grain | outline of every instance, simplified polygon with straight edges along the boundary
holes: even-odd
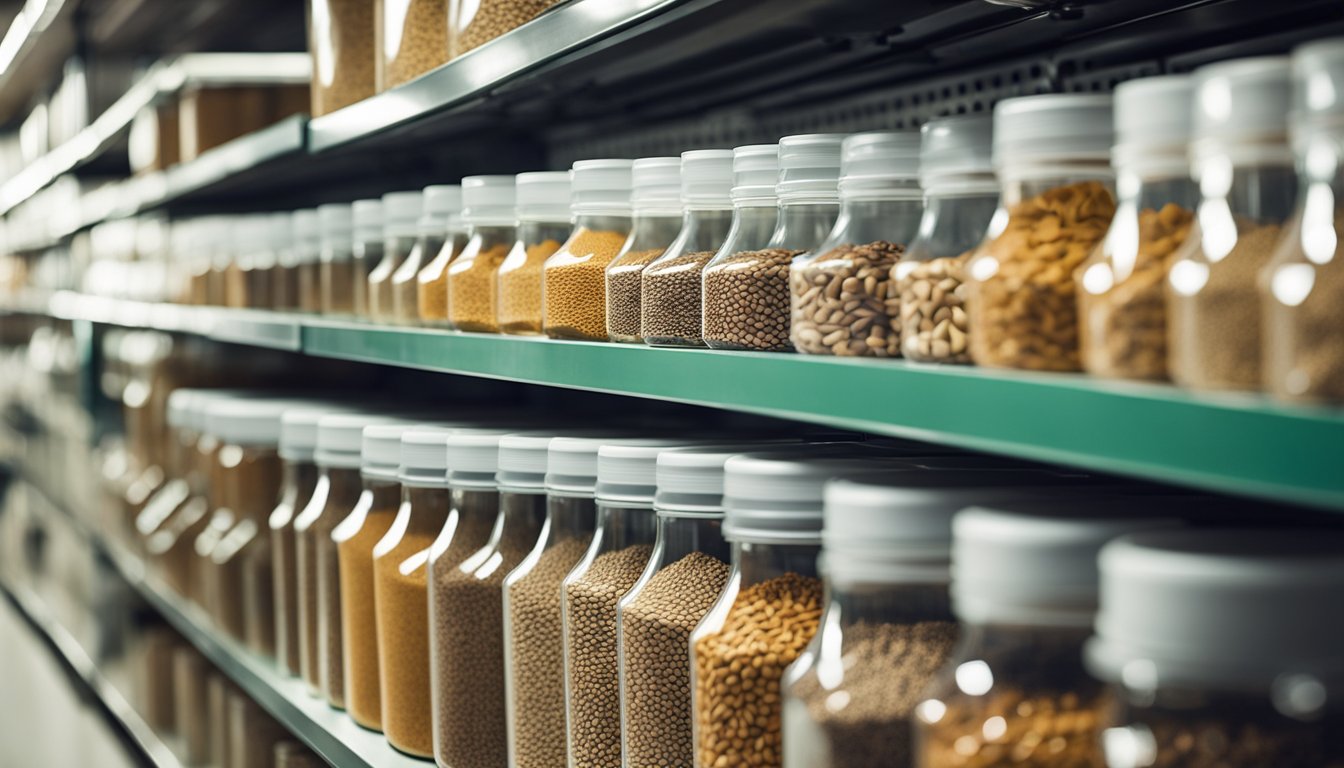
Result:
[[[299,293],[298,308],[301,312],[310,313],[319,313],[322,308],[321,273],[321,263],[316,261],[303,263],[298,266],[298,287]]]
[[[617,231],[584,229],[577,232],[564,247],[552,257],[544,271],[543,302],[543,324],[546,334],[554,338],[590,340],[606,340],[605,293],[605,270],[622,248],[627,238],[627,233]]]
[[[1316,265],[1302,253],[1300,234],[1292,232],[1280,242],[1292,249],[1290,261],[1278,266],[1267,282],[1270,292],[1266,325],[1265,352],[1266,380],[1275,394],[1285,399],[1307,401],[1344,401],[1344,346],[1338,339],[1338,329],[1344,326],[1344,254],[1338,247],[1344,240],[1344,209],[1333,213],[1336,249],[1330,261]],[[1277,275],[1298,277],[1308,267],[1313,277],[1309,293],[1294,306],[1273,296]]]
[[[662,247],[628,252],[612,263],[606,273],[606,312],[607,332],[611,341],[617,342],[640,343],[644,340],[641,331],[641,297],[642,275],[646,267],[665,252]]]
[[[300,674],[300,633],[298,625],[298,575],[296,534],[293,524],[295,516],[311,501],[317,481],[317,470],[314,464],[304,462],[289,464],[291,476],[283,497],[270,517],[271,548],[273,579],[273,598],[276,658],[282,670],[291,676]]]
[[[568,677],[570,754],[572,763],[593,768],[621,768],[620,719],[616,624],[616,604],[635,583],[648,563],[652,548],[646,545],[635,545],[622,549],[605,552],[594,559],[588,570],[565,587],[566,641],[566,665]]]
[[[353,260],[322,261],[320,272],[321,282],[321,313],[326,314],[337,314],[348,315],[354,313],[356,307],[354,291],[358,268]],[[360,280],[365,276],[359,276]]]
[[[379,92],[408,81],[448,61],[448,0],[403,0],[399,2],[379,0],[382,28],[378,59],[377,88]]]
[[[899,282],[900,298],[902,353],[908,359],[927,362],[970,363],[969,338],[970,328],[965,302],[970,286],[965,283],[965,267],[970,256],[969,252],[960,256],[936,258],[913,266]]]
[[[970,312],[972,327],[970,341],[971,357],[977,365],[1038,370],[1075,371],[1080,369],[1077,309],[1073,273],[1103,238],[1115,211],[1115,201],[1109,189],[1102,182],[1090,181],[1059,186],[1010,206],[1004,230],[973,256],[969,268],[972,281]]]
[[[1330,738],[1330,727],[1317,722],[1293,720],[1270,708],[1269,698],[1262,705],[1241,706],[1232,715],[1222,715],[1228,710],[1208,704],[1200,708],[1186,707],[1143,711],[1123,727],[1133,732],[1134,738],[1155,746],[1152,762],[1143,762],[1145,768],[1315,768],[1340,765],[1341,755],[1336,740]],[[1132,754],[1117,753],[1108,764],[1120,768],[1137,767]]]
[[[394,322],[404,325],[416,325],[420,323],[419,304],[419,285],[418,276],[428,260],[441,250],[446,238],[439,237],[421,236],[401,266],[393,276],[391,290]]]
[[[505,262],[498,275],[498,321],[500,330],[507,334],[538,335],[542,332],[542,277],[545,261],[559,249],[561,243],[553,239],[548,239],[528,246],[522,251],[520,262],[514,267]],[[509,261],[516,257],[511,255]]]
[[[321,693],[334,707],[343,708],[344,688],[341,637],[341,605],[339,593],[339,571],[334,543],[331,539],[331,531],[353,509],[359,498],[361,482],[358,469],[329,469],[325,480],[320,479],[312,501],[296,521],[296,561],[298,568],[300,650],[301,672],[311,690]]]
[[[1043,693],[1027,692],[1002,685],[998,681],[988,695],[947,702],[947,709],[936,723],[925,724],[918,748],[917,764],[930,768],[993,768],[1028,765],[1038,768],[1095,768],[1106,765],[1100,752],[1102,699],[1098,697],[1086,700],[1075,693]],[[985,723],[993,719],[1002,726],[999,731],[986,735]]]
[[[647,343],[656,344],[701,346],[703,342],[701,335],[701,289],[703,268],[715,255],[715,251],[698,251],[684,254],[652,266],[643,272],[641,291],[641,334]]]
[[[690,673],[687,650],[691,632],[716,601],[725,586],[730,570],[727,564],[707,554],[694,552],[657,572],[622,613],[621,624],[623,654],[625,758],[630,766],[685,766],[693,763],[694,744],[692,732]]]
[[[950,655],[957,638],[957,627],[953,622],[933,621],[909,624],[861,623],[843,628],[843,684],[823,688],[815,670],[799,679],[789,693],[802,703],[811,722],[817,726],[824,737],[806,746],[828,755],[825,764],[858,768],[882,768],[913,765],[912,716],[916,705],[924,700],[923,690]]]
[[[781,712],[780,683],[783,670],[796,659],[815,634],[822,611],[822,586],[819,580],[792,572],[742,589],[735,600],[721,628],[695,641],[694,649],[697,743],[698,765],[720,768],[727,766],[779,766],[781,758]]]
[[[382,730],[380,682],[374,587],[373,548],[387,533],[395,519],[398,505],[399,487],[394,484],[384,487],[380,484],[369,491],[369,510],[357,532],[337,544],[339,567],[341,612],[340,631],[344,664],[345,696],[346,709],[355,721],[366,728]]]
[[[510,655],[515,695],[513,704],[514,754],[516,768],[552,768],[566,765],[564,661],[560,652],[563,642],[559,592],[563,580],[587,550],[587,542],[576,538],[565,538],[544,551],[530,572],[509,588]]]
[[[497,283],[496,278],[500,265],[508,254],[511,245],[500,243],[475,252],[470,249],[450,267],[448,280],[450,323],[460,330],[495,333],[499,331],[496,312]]]
[[[448,271],[453,261],[461,252],[466,240],[454,238],[445,242],[439,253],[417,274],[417,305],[418,315],[421,323],[433,326],[447,326],[449,315]]]
[[[1108,243],[1103,243],[1097,254],[1106,260],[1083,265],[1077,272],[1078,310],[1081,324],[1080,347],[1084,369],[1095,375],[1140,379],[1161,380],[1167,378],[1167,319],[1165,285],[1173,255],[1189,235],[1194,217],[1193,211],[1169,203],[1159,210],[1145,209],[1138,213],[1138,240],[1132,252],[1112,255],[1105,253]],[[1117,275],[1111,263],[1120,259],[1133,262],[1127,275]]]
[[[560,0],[481,0],[472,17],[455,19],[452,31],[451,52],[454,57],[461,55],[531,20]],[[465,8],[472,8],[474,4],[464,3]]]
[[[374,44],[375,24],[373,3],[368,0],[311,0],[310,28],[310,43],[313,53],[312,116],[321,116],[371,96],[375,93],[375,63]]]
[[[791,341],[800,352],[846,356],[896,357],[900,353],[899,298],[898,285],[891,278],[891,271],[904,251],[904,246],[883,241],[860,245],[840,245],[808,263],[795,263],[791,269]]]
[[[711,347],[770,351],[791,351],[789,272],[791,263],[802,251],[776,248],[741,252],[707,268],[704,273],[703,324],[704,339]]]

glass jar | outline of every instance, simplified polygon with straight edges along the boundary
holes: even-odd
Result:
[[[1114,215],[1113,174],[1107,159],[1113,135],[1110,95],[1050,94],[1001,101],[994,111],[994,156],[1001,184],[1000,206],[968,267],[971,330],[969,346],[976,365],[1058,371],[1080,370],[1074,273],[1102,239]]]
[[[245,694],[241,693],[230,698],[229,703],[230,708],[228,729],[230,764],[233,768],[269,765],[273,757],[275,746],[289,735],[289,731],[266,713],[258,704]]]
[[[464,204],[463,220],[467,228],[467,244],[448,268],[448,287],[449,325],[459,330],[492,333],[499,332],[497,321],[498,270],[517,239],[516,196],[513,176],[472,176],[462,180]]]
[[[701,346],[701,271],[723,244],[735,219],[730,191],[733,181],[732,152],[727,150],[699,150],[682,153],[682,201],[685,211],[680,232],[664,253],[646,267],[641,274],[641,336],[648,345]]]
[[[417,221],[422,211],[422,193],[417,191],[386,193],[382,198],[384,213],[384,238],[382,259],[368,275],[369,317],[377,322],[390,324],[397,321],[394,291],[394,277],[416,246],[418,239],[418,228]]]
[[[448,271],[453,261],[462,253],[467,241],[466,232],[460,213],[450,215],[446,239],[434,258],[420,270],[416,277],[416,304],[419,323],[426,326],[442,328],[449,327],[449,308]]]
[[[299,265],[298,245],[293,226],[293,218],[296,212],[285,211],[270,214],[269,223],[276,259],[271,286],[274,310],[292,312],[300,308]]]
[[[181,504],[167,513],[163,520],[145,541],[146,553],[169,586],[188,600],[199,603],[202,596],[195,592],[197,581],[194,542],[208,523],[214,504],[212,493],[219,493],[213,479],[217,473],[217,453],[220,446],[219,440],[205,429],[206,408],[213,393],[206,390],[191,399],[187,407],[186,428],[181,434],[189,441],[187,448],[191,452],[187,458],[190,468],[187,476],[189,495]]]
[[[134,520],[137,549],[147,552],[148,541],[184,502],[190,497],[192,489],[187,480],[197,471],[194,464],[194,444],[198,435],[188,422],[192,402],[202,390],[179,388],[173,390],[168,399],[166,419],[169,429],[169,439],[163,453],[164,482],[141,507]]]
[[[965,267],[973,249],[979,244],[998,205],[998,188],[990,158],[992,121],[987,115],[936,119],[922,127],[920,174],[926,204],[918,232],[892,274],[900,290],[902,355],[908,359],[925,362],[969,363],[969,320],[966,303],[969,287],[965,282]]]
[[[353,252],[352,206],[348,204],[326,204],[317,209],[321,229],[320,242],[320,312],[329,315],[351,315],[354,311],[355,266]]]
[[[207,706],[207,677],[210,667],[200,652],[190,645],[183,645],[173,650],[173,698],[175,709],[174,721],[176,734],[181,746],[181,759],[189,765],[205,765],[209,759],[209,722]]]
[[[461,768],[490,768],[508,763],[504,660],[505,652],[502,593],[505,578],[534,548],[545,520],[545,509],[528,496],[499,493],[496,477],[500,433],[460,431],[448,438],[449,481],[465,509],[478,514],[478,526],[489,529],[488,541],[473,552],[463,549],[434,558],[430,591],[433,658],[432,694],[435,754],[438,764]],[[459,620],[463,616],[472,616],[470,624]],[[491,508],[498,512],[492,520],[489,515]]]
[[[415,243],[391,278],[392,314],[395,322],[402,325],[419,325],[421,321],[418,294],[420,273],[443,249],[448,237],[450,218],[461,211],[461,190],[459,185],[433,185],[423,189],[421,215],[417,222]]]
[[[312,97],[311,116],[318,117],[374,95],[376,82],[374,44],[375,29],[374,4],[366,0],[309,0],[309,43],[313,59]]]
[[[542,333],[542,274],[545,262],[568,239],[571,230],[569,204],[571,193],[568,172],[536,172],[519,174],[514,178],[517,195],[518,238],[499,268],[497,279],[498,288],[496,321],[500,331],[507,334],[538,335]]]
[[[1185,241],[1193,224],[1197,190],[1189,176],[1187,161],[1193,81],[1189,76],[1165,76],[1137,79],[1120,85],[1115,91],[1117,143],[1111,160],[1116,170],[1119,205],[1104,240],[1076,273],[1082,366],[1093,375],[1138,379],[1164,380],[1167,376],[1166,278],[1173,254]]]
[[[683,210],[681,200],[681,157],[650,157],[635,160],[632,167],[632,199],[633,221],[631,235],[605,272],[607,333],[610,341],[622,343],[644,343],[640,331],[642,274],[647,266],[662,255],[678,236],[682,228]]]
[[[230,472],[228,465],[235,458],[232,446],[223,446],[220,452],[220,462],[240,485],[234,501],[237,521],[215,547],[211,556],[220,574],[216,602],[223,610],[221,623],[225,631],[244,642],[249,649],[264,657],[273,657],[275,652],[275,635],[270,540],[264,532],[268,515],[274,507],[281,488],[282,464],[273,444],[242,447],[237,456],[238,463]],[[279,412],[273,415],[278,423]]]
[[[791,303],[791,340],[800,353],[844,356],[897,357],[900,353],[899,291],[890,273],[918,229],[923,204],[917,180],[919,135],[913,132],[876,132],[851,135],[843,141],[840,187],[841,208],[836,223],[825,242],[812,251],[796,258],[790,267]]]
[[[449,8],[448,33],[449,58],[455,58],[531,20],[555,4],[558,0],[481,0],[474,2],[467,0],[451,0]]]
[[[284,239],[288,230],[276,231],[276,214],[254,214],[259,233],[257,245],[251,259],[251,270],[246,276],[247,285],[245,291],[248,308],[268,310],[278,309],[280,298],[276,293],[277,277],[280,267],[280,253],[285,246]]]
[[[366,319],[371,318],[370,289],[370,277],[373,270],[384,259],[384,211],[381,199],[356,200],[352,205],[353,217],[352,251],[353,315]]]
[[[572,182],[572,212],[575,218],[573,232],[563,246],[545,262],[543,274],[543,330],[551,338],[602,341],[607,339],[606,320],[605,270],[622,249],[631,231],[631,160],[586,160],[574,163]]]
[[[433,757],[431,709],[425,704],[431,700],[430,627],[428,617],[428,562],[435,539],[444,531],[457,531],[448,521],[463,522],[451,512],[444,445],[449,431],[435,428],[413,428],[402,434],[400,481],[402,486],[402,501],[390,530],[374,549],[374,589],[383,727],[388,742],[399,751],[422,758]]]
[[[297,263],[296,274],[298,297],[297,310],[307,313],[319,313],[322,309],[321,252],[321,226],[316,209],[294,211],[292,218],[292,226],[294,234],[294,258]]]
[[[380,92],[409,81],[447,62],[448,58],[448,0],[378,0],[381,36],[376,40],[376,90]]]
[[[1335,40],[1299,47],[1293,57],[1295,105],[1293,130],[1301,187],[1297,209],[1261,281],[1261,298],[1264,309],[1263,378],[1267,391],[1284,400],[1331,402],[1344,401],[1344,347],[1336,340],[1336,308],[1344,304],[1344,251],[1338,249],[1344,235],[1344,147],[1343,100],[1316,95],[1344,93],[1344,48]],[[1316,83],[1329,83],[1329,89]]]

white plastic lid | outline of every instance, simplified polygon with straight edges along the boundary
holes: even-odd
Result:
[[[1101,606],[1096,618],[1096,635],[1086,648],[1089,666],[1100,677],[1140,689],[1170,683],[1237,689],[1272,690],[1274,703],[1286,714],[1301,718],[1318,713],[1302,706],[1293,689],[1302,684],[1344,683],[1344,613],[1338,609],[1344,590],[1344,540],[1337,531],[1241,530],[1180,530],[1140,532],[1107,544],[1100,554]]]
[[[732,150],[709,149],[683,152],[681,156],[681,197],[684,207],[700,209],[727,209],[732,207],[731,191],[734,181],[734,154]]]
[[[1173,519],[1141,516],[1152,512],[1158,501],[1150,498],[1112,496],[1075,498],[1067,502],[1035,501],[969,507],[953,519],[953,579],[951,589],[954,611],[961,620],[973,624],[999,623],[1032,626],[1077,628],[1089,626],[1096,611],[1098,586],[1097,555],[1103,545],[1122,534],[1175,524]]]
[[[772,205],[777,202],[775,190],[779,174],[779,144],[760,144],[737,147],[733,149],[733,179],[731,191],[731,197],[734,204]]]
[[[462,205],[462,191],[460,185],[432,185],[424,188],[422,201],[423,205],[418,225],[420,235],[445,236],[451,229],[451,219],[455,216],[460,216]]]
[[[840,196],[845,199],[861,199],[876,196],[881,197],[895,189],[916,187],[919,173],[921,138],[920,133],[915,131],[896,132],[864,132],[846,137],[842,145],[841,174],[838,184]]]
[[[314,249],[319,245],[322,226],[317,209],[304,209],[295,211],[291,214],[293,237],[298,245]]]
[[[515,177],[508,175],[490,175],[465,177],[462,184],[464,207],[462,213],[464,223],[468,226],[493,225],[506,226],[516,224],[516,211]]]
[[[1290,58],[1283,56],[1268,56],[1233,60],[1204,66],[1195,71],[1192,157],[1195,163],[1212,156],[1226,156],[1235,164],[1285,164],[1293,162],[1287,138],[1288,116],[1292,101]]]
[[[597,496],[599,450],[604,446],[621,445],[647,445],[655,442],[652,438],[632,437],[622,433],[555,436],[548,445],[545,489],[548,495],[591,498]],[[683,440],[678,444],[687,445],[688,441]]]
[[[1344,117],[1344,36],[1310,42],[1298,47],[1292,52],[1293,86],[1293,118],[1295,122],[1337,122],[1340,117]]]
[[[574,215],[602,215],[631,216],[632,172],[632,161],[621,159],[596,159],[578,161],[573,164],[571,210]]]
[[[658,488],[658,457],[674,449],[698,446],[708,447],[716,444],[714,440],[674,439],[627,440],[604,444],[597,451],[596,484],[595,496],[599,501],[646,506],[653,506]],[[738,453],[748,450],[761,450],[762,444],[758,443],[753,447],[738,446]]]
[[[402,439],[405,433],[420,425],[404,422],[394,422],[383,424],[370,424],[365,426],[362,432],[360,469],[363,476],[380,480],[399,481],[402,456]]]
[[[569,171],[560,172],[533,172],[517,174],[515,178],[516,200],[516,217],[521,220],[548,222],[569,222],[571,217],[570,202],[572,193]]]
[[[353,206],[347,203],[332,203],[319,206],[316,210],[319,220],[321,235],[321,239],[328,241],[342,241],[350,239],[353,228],[352,216]]]
[[[611,432],[559,432],[552,429],[511,433],[503,436],[500,440],[497,479],[500,490],[540,493],[544,493],[548,462],[548,454],[550,442],[558,436],[615,437],[625,433]]]
[[[1118,85],[1114,92],[1114,113],[1116,141],[1112,154],[1113,164],[1118,168],[1130,168],[1139,173],[1188,173],[1188,153],[1193,117],[1191,106],[1194,95],[1194,79],[1187,75],[1165,75],[1136,79]]]
[[[414,426],[401,433],[400,465],[397,478],[402,485],[425,488],[448,488],[446,442],[453,429],[445,427]]]
[[[282,251],[292,249],[295,244],[295,237],[292,225],[292,212],[273,212],[267,217],[269,232],[268,241],[271,251]]]
[[[270,227],[269,216],[262,214],[251,214],[233,217],[231,227],[232,247],[235,254],[246,256],[265,249],[269,246],[270,234]]]
[[[318,421],[327,414],[349,411],[344,406],[318,401],[302,401],[294,404],[285,410],[281,418],[281,423],[278,450],[281,459],[292,462],[314,462],[317,443]]]
[[[453,432],[447,439],[448,483],[453,488],[492,490],[499,487],[498,474],[499,470],[500,442],[510,432],[502,429],[460,429]]]
[[[656,511],[661,515],[673,517],[722,517],[724,513],[724,492],[725,464],[731,457],[763,450],[763,443],[758,442],[724,445],[668,448],[657,453],[655,472],[656,490],[653,501]]]
[[[681,195],[682,158],[678,157],[648,157],[634,160],[632,167],[632,200],[633,210],[636,215],[653,216],[680,216],[683,209]]]
[[[386,193],[382,197],[384,220],[384,237],[412,237],[418,233],[418,221],[423,209],[423,193],[417,190]]]
[[[223,443],[252,447],[277,447],[280,436],[282,414],[294,405],[294,401],[277,399],[221,397],[211,398],[206,408],[206,431],[214,435]]]
[[[998,189],[993,173],[992,151],[993,117],[987,114],[978,114],[938,118],[925,123],[921,129],[919,172],[921,186],[928,192],[996,193]]]
[[[1003,100],[995,106],[993,121],[993,157],[995,169],[1002,169],[1026,165],[1076,161],[1107,161],[1113,141],[1112,97],[1108,94],[1042,94]]]
[[[365,199],[355,201],[352,205],[353,229],[353,237],[356,242],[368,242],[379,241],[383,240],[384,210],[381,199]]]
[[[841,162],[841,146],[846,134],[804,134],[780,138],[778,145],[779,174],[776,192],[782,205],[792,202],[839,202],[838,185]]]
[[[360,469],[362,463],[363,431],[366,426],[396,423],[396,418],[382,415],[354,412],[340,412],[323,415],[318,422],[315,462],[321,466],[342,469]]]

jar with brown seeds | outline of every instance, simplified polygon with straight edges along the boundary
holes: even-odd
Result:
[[[432,185],[422,191],[422,210],[416,225],[416,239],[413,247],[391,278],[392,307],[393,323],[412,326],[421,324],[419,301],[419,275],[426,266],[441,253],[452,231],[459,240],[464,240],[460,225],[461,193],[459,185]],[[455,216],[457,226],[450,226]],[[454,246],[459,250],[463,242]]]
[[[681,157],[652,157],[636,159],[632,167],[632,208],[634,215],[631,236],[606,271],[606,321],[609,340],[621,343],[644,343],[640,332],[642,275],[646,267],[660,257],[681,231],[683,211],[681,200]]]
[[[369,278],[372,272],[384,258],[384,212],[382,199],[356,200],[352,205],[353,216],[352,267],[353,274],[352,313],[362,319],[371,319],[370,288]]]
[[[298,278],[299,266],[298,247],[293,226],[293,212],[288,211],[270,213],[269,218],[272,246],[275,256],[275,262],[270,289],[272,298],[272,308],[278,311],[296,311],[299,307],[299,289]]]
[[[631,230],[631,161],[615,159],[577,161],[573,166],[571,210],[575,217],[574,230],[564,245],[546,261],[543,274],[543,330],[549,337],[561,339],[603,341],[608,339],[606,324],[606,269],[623,248]]]
[[[325,315],[349,315],[353,313],[354,303],[354,279],[352,205],[343,203],[334,203],[317,207],[320,229],[319,262],[320,312]]]
[[[1167,280],[1169,362],[1172,379],[1179,385],[1198,390],[1258,390],[1264,386],[1261,294],[1258,282],[1278,247],[1285,223],[1293,216],[1298,188],[1288,136],[1291,81],[1288,57],[1262,57],[1208,65],[1195,71],[1195,108],[1191,163],[1201,191],[1197,227],[1174,257]]]
[[[281,670],[294,677],[301,674],[298,594],[298,574],[295,520],[312,500],[317,488],[319,473],[314,457],[317,421],[324,412],[335,409],[316,402],[311,402],[288,409],[281,420],[279,454],[284,462],[282,496],[268,519],[273,577],[273,596],[276,660]]]
[[[916,233],[922,211],[922,201],[917,181],[919,136],[916,132],[873,132],[847,136],[842,145],[842,165],[839,186],[841,209],[834,228],[820,247],[795,259],[790,271],[791,301],[791,340],[800,353],[843,356],[896,357],[900,354],[900,296],[891,271]]]
[[[305,209],[292,212],[291,227],[293,232],[294,246],[292,254],[295,264],[295,278],[297,297],[297,303],[293,308],[301,312],[316,313],[321,310],[321,262],[320,258],[321,242],[321,226],[315,209]]]
[[[457,57],[526,23],[557,3],[559,0],[481,0],[475,3],[464,0],[451,0],[448,27],[450,57]]]
[[[313,58],[312,117],[318,117],[374,95],[376,90],[375,41],[375,3],[371,0],[309,0],[309,43]]]
[[[500,266],[497,279],[497,303],[496,320],[500,332],[521,335],[539,335],[542,331],[542,277],[545,261],[558,250],[571,234],[569,172],[530,172],[516,175],[515,184],[517,194],[518,238]]]
[[[448,61],[448,0],[376,0],[380,33],[376,40],[376,90],[380,92],[409,81]]]
[[[463,179],[464,210],[463,219],[468,231],[467,244],[448,269],[449,324],[458,330],[497,333],[497,276],[500,266],[517,239],[514,176],[476,176]]]
[[[414,249],[418,238],[417,222],[422,210],[422,193],[418,191],[388,193],[382,197],[384,212],[384,238],[382,258],[368,275],[369,318],[377,322],[388,324],[396,322],[394,289],[394,276]]]

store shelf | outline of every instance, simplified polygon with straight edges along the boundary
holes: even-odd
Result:
[[[290,314],[249,310],[231,310],[209,307],[197,307],[107,299],[63,291],[52,296],[48,304],[50,316],[66,320],[80,320],[126,327],[195,334],[221,341],[298,352],[301,348],[301,318]]]
[[[396,752],[382,735],[357,726],[349,716],[328,706],[324,701],[309,695],[301,680],[281,675],[271,663],[251,653],[216,630],[205,615],[145,573],[138,560],[113,542],[105,541],[101,544],[119,572],[163,618],[282,725],[331,764],[343,768],[423,768],[427,763]]]

